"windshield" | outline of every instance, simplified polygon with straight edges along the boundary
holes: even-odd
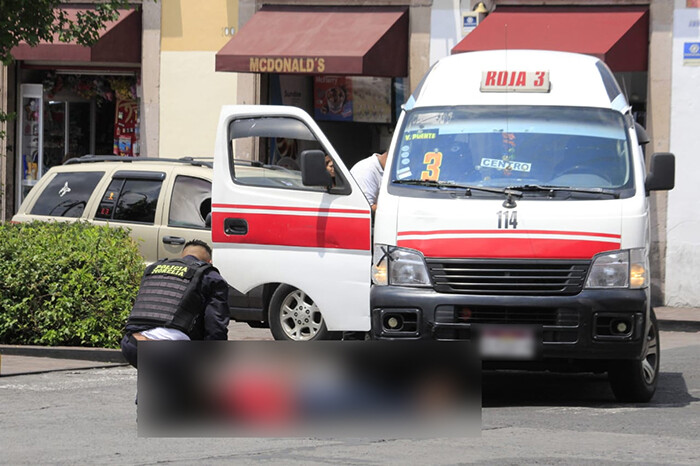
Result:
[[[489,106],[441,109],[415,110],[407,114],[400,140],[391,170],[391,181],[412,188],[435,187],[435,183],[423,183],[419,181],[433,181],[478,187],[520,187],[527,186],[620,189],[630,187],[632,178],[630,150],[623,116],[611,110],[590,108],[512,106],[508,107]]]

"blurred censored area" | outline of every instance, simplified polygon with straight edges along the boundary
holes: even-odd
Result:
[[[480,435],[481,417],[481,363],[469,342],[319,341],[306,343],[262,341],[257,342],[161,341],[139,342],[138,381],[138,435],[144,437],[335,437],[342,436],[370,438],[461,437]]]

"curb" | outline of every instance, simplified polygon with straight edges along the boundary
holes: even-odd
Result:
[[[107,369],[117,367],[122,367],[129,366],[128,362],[123,364],[101,364],[75,368],[56,368],[24,371],[7,373],[4,372],[0,373],[0,379],[29,375],[43,374],[57,372],[71,372],[98,369]]]
[[[668,331],[685,332],[696,332],[700,331],[700,321],[680,320],[672,320],[658,319],[659,326],[660,330]]]
[[[62,359],[67,359],[91,361],[107,363],[127,363],[119,349],[95,348],[69,347],[63,347],[59,346],[55,347],[16,345],[0,345],[0,354],[18,356],[43,357]]]
[[[53,347],[43,346],[15,345],[0,345],[0,354],[5,355],[37,357],[43,357],[61,359],[68,359],[89,361],[105,363],[113,363],[128,364],[119,349],[74,347],[60,346]],[[700,332],[700,318],[697,320],[685,320],[673,318],[669,319],[659,317],[658,321],[660,329],[665,331],[688,332]]]

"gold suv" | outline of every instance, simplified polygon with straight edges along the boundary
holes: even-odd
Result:
[[[110,156],[84,156],[50,169],[31,190],[12,220],[16,222],[25,222],[35,220],[73,221],[80,220],[117,227],[130,228],[132,237],[137,241],[141,253],[147,263],[166,257],[178,257],[186,240],[199,239],[211,244],[210,226],[212,161],[188,158],[181,159],[133,158]]]

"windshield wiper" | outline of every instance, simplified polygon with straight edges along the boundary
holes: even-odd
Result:
[[[570,192],[594,194],[602,194],[611,196],[618,199],[620,196],[619,192],[604,188],[585,188],[571,187],[548,185],[544,185],[528,184],[530,185],[514,186],[508,188],[523,191],[545,191],[551,194],[555,192]]]
[[[418,179],[404,179],[400,180],[396,179],[392,181],[392,183],[401,184],[406,184],[422,186],[435,187],[439,189],[464,189],[467,196],[471,196],[473,191],[487,192],[507,195],[507,198],[503,205],[508,208],[516,207],[513,197],[522,197],[523,193],[515,188],[509,187],[501,188],[467,185],[459,184],[454,182],[448,181],[422,180]]]
[[[441,189],[464,189],[469,196],[472,191],[478,191],[502,194],[509,194],[521,197],[522,193],[517,191],[517,188],[513,188],[509,187],[501,188],[477,186],[460,184],[450,181],[421,180],[419,179],[396,179],[391,182],[397,184],[406,184],[431,187],[435,187]]]

